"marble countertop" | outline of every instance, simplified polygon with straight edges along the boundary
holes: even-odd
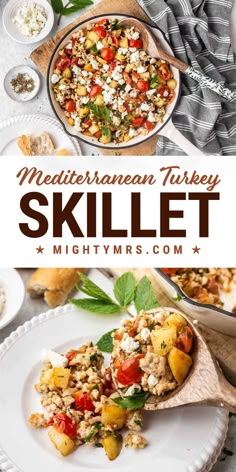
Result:
[[[216,463],[211,470],[211,472],[236,472],[236,415],[230,415],[229,424],[229,428],[223,452]],[[48,307],[42,299],[33,300],[26,294],[23,304],[15,320],[6,327],[0,330],[0,343],[15,329],[26,321],[39,314],[48,310]],[[109,290],[107,279],[95,269],[91,269],[90,274],[97,283],[101,284],[101,278],[104,277],[105,290]],[[32,269],[22,269],[17,272],[19,272],[25,284],[26,284],[33,271]],[[194,428],[194,423],[192,427]]]

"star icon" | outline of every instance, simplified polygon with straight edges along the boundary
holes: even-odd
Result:
[[[199,254],[199,252],[201,248],[200,248],[196,245],[193,249],[192,247],[193,253],[194,254]]]
[[[37,249],[36,247],[37,254],[43,254],[44,248],[41,247],[41,244]]]

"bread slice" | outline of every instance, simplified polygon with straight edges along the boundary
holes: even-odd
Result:
[[[55,151],[54,156],[69,156],[69,151],[65,148],[61,148],[63,149],[59,149]]]
[[[27,290],[31,297],[34,298],[44,297],[45,301],[51,308],[55,308],[56,306],[60,306],[65,304],[67,300],[69,295],[72,291],[77,283],[79,282],[80,278],[78,271],[85,272],[85,269],[81,268],[38,268],[33,274],[30,279],[27,285]]]
[[[55,151],[55,147],[53,142],[50,136],[47,132],[43,132],[37,136],[33,137],[34,136],[23,135],[19,137],[18,141],[18,145],[23,154],[27,156],[44,156],[53,155]]]

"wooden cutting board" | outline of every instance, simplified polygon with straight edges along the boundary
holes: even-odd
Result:
[[[150,21],[144,11],[135,0],[127,0],[123,1],[119,0],[102,0],[101,2],[82,15],[77,19],[57,33],[53,37],[49,39],[32,52],[31,58],[45,78],[46,76],[48,65],[51,55],[59,40],[73,27],[85,20],[96,15],[107,14],[128,14],[136,17],[142,20]],[[146,155],[150,156],[156,152],[156,145],[159,137],[156,135],[143,143],[136,146],[119,151],[119,154],[124,155],[130,155],[134,156],[141,155]],[[116,152],[108,149],[101,149],[102,155],[107,155],[116,154]]]
[[[236,385],[236,338],[215,331],[199,323],[198,326],[211,350],[220,363],[226,376]],[[155,269],[145,268],[122,268],[116,268],[108,270],[114,275],[112,276],[117,277],[128,270],[133,272],[137,280],[139,280],[145,275],[147,275],[151,281],[159,302],[160,306],[177,307],[164,293],[159,286],[156,277]]]

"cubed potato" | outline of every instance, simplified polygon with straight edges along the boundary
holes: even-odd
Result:
[[[105,403],[102,408],[102,412],[101,416],[102,418],[102,422],[105,426],[110,425],[111,425],[113,429],[121,429],[124,425],[126,421],[127,414],[127,410],[125,408],[121,408],[117,405],[114,403],[111,404]]]
[[[102,144],[109,144],[111,141],[111,136],[102,135],[99,140]]]
[[[121,40],[120,38],[119,45],[120,47],[124,48],[128,48],[128,38],[122,38]]]
[[[166,80],[162,79],[157,73],[158,77],[158,83],[164,85],[166,84]]]
[[[97,55],[96,59],[99,63],[103,65],[107,64],[107,61],[98,56]]]
[[[121,435],[117,436],[112,434],[103,439],[102,443],[107,456],[108,456],[109,460],[115,460],[119,455],[121,451],[122,447],[122,437]]]
[[[88,31],[87,34],[87,38],[95,43],[97,43],[99,40],[100,39],[98,35],[95,31]]]
[[[92,134],[87,130],[86,130],[82,132],[85,136],[92,137]]]
[[[169,366],[172,372],[175,379],[179,385],[181,385],[187,376],[192,365],[192,358],[187,354],[175,347],[173,347],[170,351],[168,355],[168,360]]]
[[[123,54],[117,53],[115,56],[116,59],[121,62],[125,61],[125,56]]]
[[[84,70],[88,72],[92,72],[93,70],[93,68],[91,64],[89,64],[91,63],[87,64],[84,66]]]
[[[187,325],[187,322],[184,317],[177,313],[172,313],[165,321],[163,327],[168,327],[175,326],[177,330],[177,333],[180,333],[178,332]]]
[[[150,74],[154,74],[155,72],[155,67],[151,64],[149,64],[148,69],[148,70]]]
[[[87,91],[85,86],[79,85],[76,90],[77,95],[81,96],[85,96],[87,95]]]
[[[78,110],[78,114],[81,119],[82,119],[86,116],[87,116],[90,111],[89,107],[85,106],[86,107],[83,107]]]
[[[75,121],[74,120],[74,119],[70,117],[68,120],[68,124],[71,126],[74,126]]]
[[[153,330],[151,333],[151,340],[154,350],[155,353],[160,356],[166,356],[171,349],[176,343],[177,339],[177,331],[175,326],[172,326],[167,328],[161,327],[163,328]]]
[[[162,99],[158,98],[155,103],[158,108],[162,108],[165,104],[165,101]]]
[[[96,97],[95,104],[99,106],[103,106],[104,104],[104,99],[102,95],[99,95]]]
[[[127,64],[127,66],[125,68],[125,72],[130,73],[133,69],[133,65],[131,64]]]
[[[54,445],[60,452],[63,456],[67,456],[68,455],[74,450],[75,446],[75,442],[69,437],[63,433],[61,433],[54,427],[52,427],[48,433],[48,435],[50,439]]]
[[[43,370],[40,377],[40,383],[47,385],[54,385],[53,376],[53,368],[48,368],[50,369]]]
[[[126,142],[130,141],[132,139],[127,132],[123,137],[123,141]]]
[[[171,79],[167,81],[167,84],[169,88],[173,90],[175,89],[177,85],[177,81],[175,79]]]
[[[150,78],[150,73],[148,72],[144,72],[140,74],[141,79],[145,80],[149,80]]]
[[[98,125],[94,124],[92,124],[88,129],[89,132],[93,135],[99,131],[100,129]]]
[[[70,374],[70,369],[68,368],[58,367],[53,369],[53,380],[56,387],[61,388],[67,388],[69,382]]]
[[[117,81],[113,80],[112,80],[109,85],[111,88],[117,88],[119,84]]]
[[[87,39],[85,42],[85,49],[90,49],[94,46],[95,42],[90,40],[91,39]]]
[[[63,77],[70,79],[72,77],[72,73],[70,68],[66,68],[63,72]]]
[[[122,32],[122,29],[117,29],[119,30],[114,30],[112,31],[112,35],[116,37],[117,38],[119,38]]]

